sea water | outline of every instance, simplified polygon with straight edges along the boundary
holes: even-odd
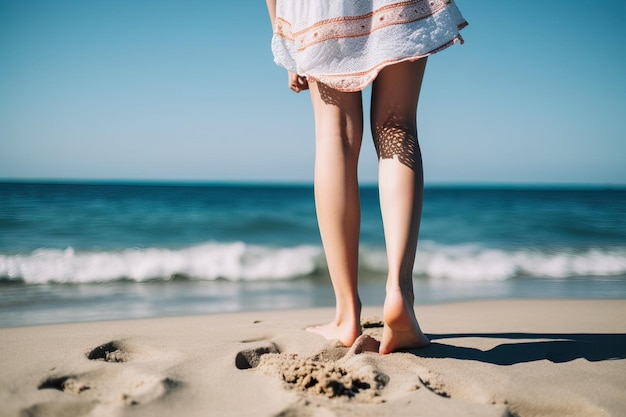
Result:
[[[334,305],[334,300],[315,216],[313,189],[311,185],[186,184],[102,184],[90,183],[42,184],[17,182],[0,184],[0,326],[227,312],[264,309],[284,309]],[[626,298],[626,189],[487,187],[430,187],[426,188],[419,245],[414,270],[416,303],[498,298]],[[359,272],[361,296],[365,305],[380,305],[383,301],[387,267],[377,187],[364,185],[361,190],[362,221]]]

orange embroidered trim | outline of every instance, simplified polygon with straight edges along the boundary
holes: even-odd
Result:
[[[311,46],[331,39],[350,38],[365,36],[377,30],[393,25],[406,24],[427,18],[441,11],[450,4],[450,0],[412,0],[386,6],[364,15],[359,16],[341,17],[324,20],[297,32],[293,33],[291,24],[280,17],[276,19],[276,25],[275,34],[295,43],[297,50],[302,51]]]
[[[328,85],[333,88],[346,92],[353,92],[362,90],[368,84],[373,81],[377,74],[385,67],[390,65],[408,61],[413,62],[422,59],[447,48],[457,42],[464,43],[463,39],[460,34],[455,38],[436,48],[422,55],[410,57],[402,59],[393,59],[384,61],[379,63],[375,66],[367,70],[363,71],[344,74],[327,74],[319,76],[308,75],[309,81],[317,82],[318,81]],[[460,29],[468,25],[464,22],[459,28]]]

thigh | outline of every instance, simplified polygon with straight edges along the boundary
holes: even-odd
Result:
[[[373,134],[379,129],[386,125],[393,125],[411,130],[416,130],[416,115],[418,102],[427,59],[423,58],[413,62],[408,61],[388,66],[381,71],[374,82],[372,88],[371,119]]]
[[[363,126],[363,116],[361,92],[342,92],[334,89],[322,83],[316,82],[310,83],[310,92],[315,116],[316,138],[330,138],[339,136],[349,144],[359,145],[362,136]]]

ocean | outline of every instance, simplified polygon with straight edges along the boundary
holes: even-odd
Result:
[[[41,183],[0,183],[0,327],[212,313],[333,306],[334,301],[316,223],[312,185],[200,184],[157,184]],[[541,298],[626,298],[626,189],[530,187],[426,187],[420,240],[414,271],[416,304],[482,299]],[[375,185],[361,188],[362,220],[359,276],[362,301],[366,305],[382,305],[386,272],[383,231]]]

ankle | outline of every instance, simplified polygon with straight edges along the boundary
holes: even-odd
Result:
[[[397,286],[389,289],[386,294],[383,312],[383,319],[385,324],[393,328],[411,328],[415,319],[413,307],[413,298],[412,294],[406,294]]]
[[[414,295],[412,282],[408,285],[403,285],[397,282],[390,283],[388,282],[386,286],[386,300],[389,298],[394,299],[401,298],[406,305],[412,306],[414,302]]]
[[[360,299],[357,296],[356,300],[344,303],[337,303],[336,309],[335,322],[339,325],[344,324],[348,325],[356,323],[360,323],[360,318],[362,306]]]

